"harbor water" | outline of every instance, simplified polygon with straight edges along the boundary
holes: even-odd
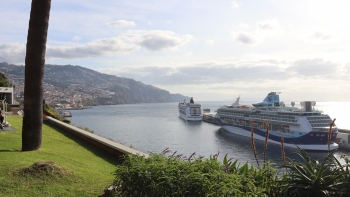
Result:
[[[180,118],[177,107],[178,103],[150,103],[146,104],[135,104],[96,106],[88,109],[71,111],[72,115],[70,119],[73,125],[88,128],[96,134],[119,143],[129,146],[146,153],[159,153],[168,147],[172,152],[177,151],[177,154],[182,154],[188,156],[195,152],[196,157],[203,156],[207,158],[211,155],[219,153],[219,159],[221,159],[227,154],[229,158],[238,159],[241,164],[247,162],[255,164],[255,158],[252,151],[250,138],[245,137],[233,134],[219,128],[219,126],[203,122],[188,122]],[[336,118],[336,124],[338,128],[346,129],[350,129],[350,121],[348,121],[347,113],[350,109],[350,103],[330,102],[321,102],[316,105],[316,109],[325,111],[324,113],[329,114],[332,119]],[[268,144],[267,158],[273,162],[279,164],[281,163],[281,149],[279,145],[275,144]],[[231,103],[222,101],[216,102],[204,101],[200,102],[203,108],[208,108],[213,112],[220,106]],[[259,160],[263,160],[263,141],[255,140]],[[285,147],[286,156],[293,159],[297,159],[297,156],[293,153],[299,150]],[[315,151],[307,153],[315,158],[320,158],[328,154],[325,152],[320,152]],[[337,158],[344,154],[350,156],[350,152],[344,152],[340,150],[334,153]]]

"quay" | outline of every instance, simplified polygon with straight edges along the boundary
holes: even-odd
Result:
[[[340,129],[338,128],[337,142],[339,145],[339,149],[344,150],[350,151],[350,130],[346,129]]]
[[[57,110],[57,113],[63,117],[72,117],[72,115],[70,111],[64,110]]]
[[[215,114],[211,113],[210,112],[210,108],[204,108],[202,111],[202,121],[213,124],[218,125],[218,124],[215,119]]]
[[[218,125],[218,124],[215,119],[213,114],[207,114],[203,113],[202,120],[202,121],[213,124]]]

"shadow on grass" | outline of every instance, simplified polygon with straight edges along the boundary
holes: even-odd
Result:
[[[43,124],[55,130],[68,138],[72,140],[81,146],[85,148],[89,151],[91,152],[98,157],[102,158],[103,159],[113,165],[119,165],[122,163],[122,159],[104,150],[97,147],[90,143],[85,141],[77,136],[54,125],[49,124],[51,123],[45,122]]]

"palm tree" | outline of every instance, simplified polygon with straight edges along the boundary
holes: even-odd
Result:
[[[42,103],[43,99],[43,84],[44,70],[46,46],[50,10],[51,4],[51,0],[32,0],[31,10],[29,24],[26,49],[25,66],[25,76],[24,99],[24,115],[22,127],[22,151],[38,150],[41,146],[42,136],[43,107]]]

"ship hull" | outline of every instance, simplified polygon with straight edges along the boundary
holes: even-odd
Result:
[[[296,148],[298,147],[305,150],[317,150],[324,151],[328,150],[328,141],[327,137],[319,138],[313,137],[320,133],[318,132],[311,132],[308,134],[303,136],[292,138],[284,138],[284,146],[289,147]],[[251,137],[251,127],[247,126],[235,125],[223,122],[221,119],[217,118],[216,121],[221,127],[223,129],[231,133],[237,134],[242,136]],[[254,139],[265,141],[265,132],[263,129],[254,128]],[[272,135],[269,135],[269,143],[281,144],[281,137]],[[331,151],[339,148],[339,144],[331,142],[329,147]],[[336,137],[336,132],[332,137],[331,141],[335,141]]]

